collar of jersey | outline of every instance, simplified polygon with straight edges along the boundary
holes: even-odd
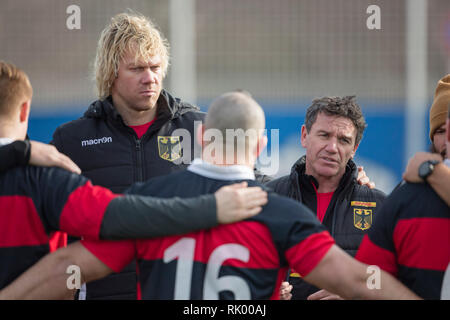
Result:
[[[196,174],[209,178],[220,180],[255,180],[255,176],[253,170],[246,166],[241,165],[221,166],[217,166],[206,162],[201,159],[196,158],[187,169],[188,170]]]
[[[12,143],[14,140],[10,138],[4,137],[6,138],[1,138],[0,136],[0,146],[6,145]]]

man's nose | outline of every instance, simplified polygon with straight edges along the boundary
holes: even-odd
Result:
[[[149,68],[145,68],[145,69],[142,76],[142,82],[145,83],[155,83],[157,80],[157,76],[155,72],[154,72]]]
[[[332,153],[336,153],[338,151],[337,147],[337,143],[336,139],[330,139],[327,144],[325,150],[328,152]]]

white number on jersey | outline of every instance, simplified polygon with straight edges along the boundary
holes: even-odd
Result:
[[[204,299],[212,300],[219,299],[219,293],[226,290],[231,291],[234,295],[235,299],[246,300],[251,299],[250,289],[245,280],[237,276],[225,276],[219,277],[220,268],[225,261],[229,259],[236,259],[248,263],[250,256],[249,250],[245,247],[239,244],[223,244],[214,249],[209,258],[206,269],[203,292]],[[191,287],[195,248],[196,241],[192,238],[182,238],[165,250],[163,260],[165,264],[178,258],[175,279],[175,287],[174,298],[178,300],[189,300]]]

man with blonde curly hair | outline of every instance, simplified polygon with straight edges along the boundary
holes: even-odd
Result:
[[[122,192],[135,182],[143,181],[185,168],[194,155],[194,121],[204,121],[204,113],[200,112],[199,108],[175,98],[163,89],[163,82],[169,63],[169,46],[167,41],[159,30],[148,18],[136,13],[122,13],[113,17],[101,34],[98,44],[95,62],[95,77],[99,100],[92,103],[82,118],[64,124],[57,128],[53,136],[53,143],[57,149],[70,157],[81,169],[84,175],[89,178],[96,184],[109,188],[114,192]],[[86,299],[136,299],[136,279],[135,266],[130,266],[121,273],[113,275],[87,287]],[[191,135],[191,142],[182,141],[180,134],[172,133],[177,129],[183,129]]]

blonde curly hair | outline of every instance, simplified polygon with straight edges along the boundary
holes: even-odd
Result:
[[[163,77],[165,77],[169,63],[169,45],[167,40],[149,18],[137,13],[121,13],[111,18],[110,24],[102,31],[98,44],[96,56],[94,64],[95,77],[98,97],[103,100],[111,94],[111,88],[114,81],[118,74],[119,64],[128,50],[135,50],[136,54],[135,59],[136,61],[141,58],[148,61],[151,57],[160,54],[162,61],[162,65]]]

